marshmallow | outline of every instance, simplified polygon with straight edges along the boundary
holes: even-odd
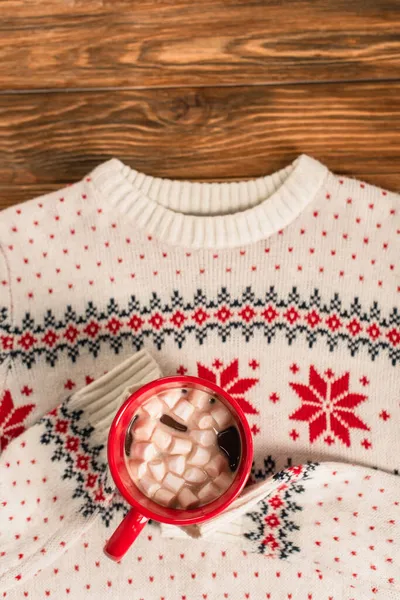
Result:
[[[191,391],[190,399],[191,403],[197,408],[201,410],[203,410],[207,407],[209,403],[210,395],[202,390],[195,389]]]
[[[182,395],[181,389],[171,389],[161,395],[162,400],[164,401],[167,406],[171,409],[174,407],[181,397]]]
[[[232,483],[232,478],[225,472],[221,472],[219,476],[214,479],[213,482],[220,490],[224,491],[228,489]]]
[[[165,506],[170,506],[172,502],[175,498],[175,494],[168,490],[164,488],[160,488],[155,494],[153,500],[157,502],[159,504]]]
[[[185,455],[189,453],[192,447],[192,442],[187,438],[183,438],[175,437],[173,440],[171,448],[169,449],[169,453],[172,454],[178,454]]]
[[[168,469],[174,473],[179,474],[177,475],[182,475],[185,469],[186,463],[184,456],[180,455],[173,455],[175,456],[170,456],[168,459]]]
[[[146,463],[139,461],[130,460],[129,463],[129,470],[132,478],[135,479],[139,479],[145,474],[147,470]]]
[[[152,438],[152,442],[153,442],[162,450],[166,450],[169,446],[172,440],[172,436],[166,431],[161,427],[157,427],[154,432]]]
[[[149,441],[155,426],[155,422],[150,419],[145,418],[139,419],[138,423],[133,429],[133,436],[135,441]]]
[[[200,417],[198,421],[198,427],[201,429],[208,429],[212,427],[214,423],[214,419],[209,414],[205,414]]]
[[[197,497],[189,488],[185,487],[179,492],[178,496],[178,500],[181,507],[185,509],[198,502],[198,498]]]
[[[220,429],[224,428],[231,420],[232,419],[230,411],[224,406],[220,404],[217,406],[211,412],[211,414]]]
[[[207,477],[206,473],[202,470],[200,468],[193,466],[195,467],[190,467],[185,471],[184,476],[184,477],[187,482],[194,483],[200,483],[204,481]]]
[[[193,465],[200,466],[206,465],[209,461],[211,456],[210,451],[202,447],[198,446],[193,450],[193,451],[191,455],[188,460],[189,463]]]
[[[181,489],[185,482],[185,480],[170,472],[168,472],[163,481],[163,486],[167,487],[167,488],[176,493]]]
[[[152,475],[156,481],[161,482],[164,476],[166,471],[165,464],[161,461],[154,461],[149,463],[149,465],[148,465]]]
[[[154,480],[149,474],[142,476],[140,479],[140,486],[148,497],[152,497],[160,488],[160,484]]]
[[[203,446],[210,446],[217,443],[217,438],[214,430],[211,429],[207,430],[193,430],[191,433],[192,438],[197,442]]]
[[[210,502],[214,500],[220,495],[220,490],[213,484],[214,483],[209,481],[198,493],[199,500],[201,500],[203,504],[209,503]]]
[[[153,443],[139,442],[133,442],[131,449],[131,457],[147,461],[151,460],[157,455],[158,451],[156,447]]]
[[[219,453],[215,455],[205,467],[205,470],[210,477],[215,478],[223,471],[227,468],[227,460]]]
[[[144,411],[145,410],[151,417],[155,418],[158,418],[162,413],[164,411],[165,407],[164,403],[157,397],[153,397],[153,398],[146,402],[142,405]]]
[[[175,415],[185,422],[187,422],[193,413],[195,409],[193,405],[189,402],[186,400],[181,400],[177,405],[173,411]]]

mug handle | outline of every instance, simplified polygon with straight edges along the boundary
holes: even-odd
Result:
[[[128,513],[111,536],[104,548],[104,553],[111,559],[117,562],[121,560],[142,530],[148,521],[149,519],[133,508]]]

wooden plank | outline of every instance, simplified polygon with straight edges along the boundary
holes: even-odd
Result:
[[[397,78],[400,71],[400,3],[396,0],[320,0],[314,3],[307,0],[253,0],[246,2],[239,0],[176,0],[172,1],[78,0],[71,2],[32,0],[0,0],[0,90],[36,88],[155,87],[286,83],[290,82],[364,80]]]
[[[0,185],[0,211],[16,204],[22,202],[32,199],[63,187],[63,183],[58,183],[56,182],[52,184],[33,184],[9,186],[4,186]]]
[[[100,162],[114,155],[119,157],[139,170],[159,176],[202,179],[240,177],[252,177],[281,168],[301,152],[315,156],[335,170],[367,177],[368,173],[386,174],[397,173],[400,155],[400,83],[360,84],[332,84],[272,87],[176,89],[142,91],[0,95],[0,186],[67,183],[78,179]]]
[[[19,186],[0,186],[0,211],[9,207],[17,204],[57,190],[63,187],[65,183],[61,181],[50,184],[27,184]],[[349,173],[353,177],[382,188],[400,193],[400,174],[398,170],[397,172],[380,174],[362,173]],[[230,181],[244,179],[246,178],[232,178],[226,179],[219,178],[218,181]],[[189,172],[186,179],[190,178],[194,181]],[[197,181],[210,181],[203,178]],[[173,171],[169,177],[174,177]],[[264,174],[271,171],[265,170]],[[342,168],[338,172],[342,173]]]

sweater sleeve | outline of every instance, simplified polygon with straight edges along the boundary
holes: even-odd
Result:
[[[41,569],[50,564],[82,535],[98,517],[102,517],[107,526],[110,516],[109,505],[114,492],[114,486],[108,474],[106,455],[106,444],[109,427],[118,408],[127,395],[144,384],[161,376],[158,366],[145,350],[135,354],[108,373],[81,390],[43,417],[40,421],[11,442],[0,457],[0,530],[1,534],[0,557],[0,589],[10,589],[20,582],[24,583]],[[12,400],[4,392],[1,399],[3,406]]]

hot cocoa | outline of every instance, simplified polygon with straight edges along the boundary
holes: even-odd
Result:
[[[161,505],[177,509],[193,509],[209,503],[221,496],[232,484],[240,461],[241,451],[241,441],[234,415],[227,406],[216,396],[202,389],[192,388],[173,388],[151,397],[140,406],[133,418],[126,434],[125,452],[128,469],[135,484],[145,495]]]

